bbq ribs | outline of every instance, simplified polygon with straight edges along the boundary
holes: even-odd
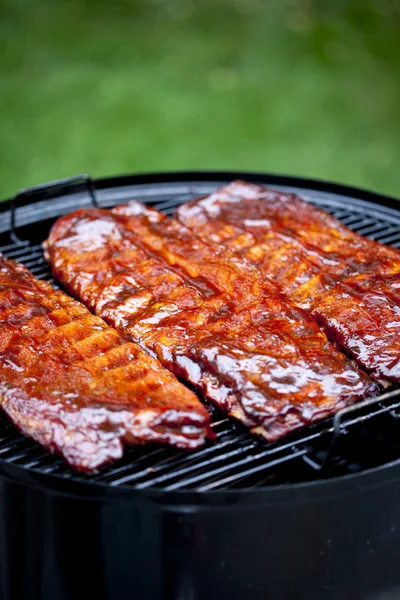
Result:
[[[206,243],[181,224],[139,203],[135,202],[109,211],[96,209],[77,211],[58,220],[54,226],[47,242],[47,253],[55,276],[65,288],[98,315],[153,354],[168,368],[228,413],[245,423],[252,431],[274,440],[299,427],[332,414],[341,408],[374,393],[375,385],[327,341],[326,336],[307,313],[290,302],[277,286],[263,277],[251,265],[223,247]]]
[[[309,311],[326,333],[328,338],[379,382],[386,385],[400,380],[400,251],[365,238],[350,230],[333,217],[295,195],[265,189],[264,187],[237,181],[220,189],[209,196],[181,206],[177,211],[178,219],[200,236],[223,245],[255,266],[266,276],[278,283],[296,305]]]
[[[183,448],[195,448],[202,445],[209,431],[209,414],[198,399],[155,359],[137,345],[130,342],[79,303],[60,291],[54,290],[48,283],[35,279],[25,267],[0,255],[0,405],[16,426],[26,435],[32,438],[51,451],[59,453],[76,469],[90,471],[111,460],[120,458],[123,452],[123,444],[150,442],[169,444]]]

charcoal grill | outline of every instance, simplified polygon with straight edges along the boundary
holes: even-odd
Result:
[[[156,447],[130,448],[122,460],[89,476],[75,473],[61,460],[20,434],[3,415],[0,419],[0,590],[2,599],[33,598],[48,600],[90,598],[102,599],[137,598],[186,600],[211,599],[315,599],[400,598],[400,509],[400,390],[390,389],[380,396],[341,411],[334,417],[272,444],[249,436],[244,427],[211,408],[216,441],[195,452]],[[400,215],[396,200],[365,191],[324,182],[262,174],[219,172],[197,172],[127,176],[93,181],[86,175],[27,189],[0,205],[0,251],[26,265],[35,276],[55,284],[40,247],[56,217],[76,209],[90,206],[111,207],[135,198],[141,200],[170,215],[178,204],[209,193],[237,177],[299,194],[332,214],[357,232],[392,246],[400,246]]]

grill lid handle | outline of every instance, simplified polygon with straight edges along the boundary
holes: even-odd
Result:
[[[23,240],[17,235],[16,212],[17,207],[28,203],[55,198],[60,196],[80,192],[86,192],[88,195],[93,206],[98,208],[99,204],[96,197],[96,191],[94,183],[89,174],[82,174],[52,181],[20,190],[11,200],[10,209],[10,238],[14,243],[26,245],[27,242]]]

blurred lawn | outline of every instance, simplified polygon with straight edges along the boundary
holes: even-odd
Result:
[[[397,161],[400,156],[400,1],[368,0],[305,1],[229,0],[141,0],[11,0],[2,3],[0,17],[0,198],[10,195],[20,188],[47,180],[87,171],[96,176],[129,172],[202,168],[258,170],[314,176],[360,185],[400,196],[400,171]]]

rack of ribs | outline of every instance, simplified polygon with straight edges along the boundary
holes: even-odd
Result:
[[[375,393],[375,384],[329,343],[325,335],[306,312],[292,304],[279,288],[258,273],[256,269],[227,249],[202,240],[177,221],[139,203],[133,202],[111,210],[91,209],[77,211],[58,220],[53,227],[46,245],[46,254],[52,265],[54,275],[67,290],[110,324],[154,355],[168,368],[229,414],[240,420],[254,432],[272,440],[305,425],[328,416],[352,403]]]
[[[238,181],[225,186],[209,196],[179,207],[177,213],[179,220],[200,236],[223,245],[255,266],[267,277],[279,284],[296,305],[309,311],[333,343],[383,385],[400,381],[400,251],[365,238],[344,226],[337,219],[295,195],[269,190],[259,186]]]
[[[46,282],[37,280],[24,266],[0,256],[0,405],[11,420],[24,434],[32,438],[49,450],[61,454],[72,467],[87,472],[122,456],[124,444],[155,442],[185,448],[198,448],[209,434],[209,415],[205,408],[195,396],[155,359],[137,345],[129,341],[82,305]]]

